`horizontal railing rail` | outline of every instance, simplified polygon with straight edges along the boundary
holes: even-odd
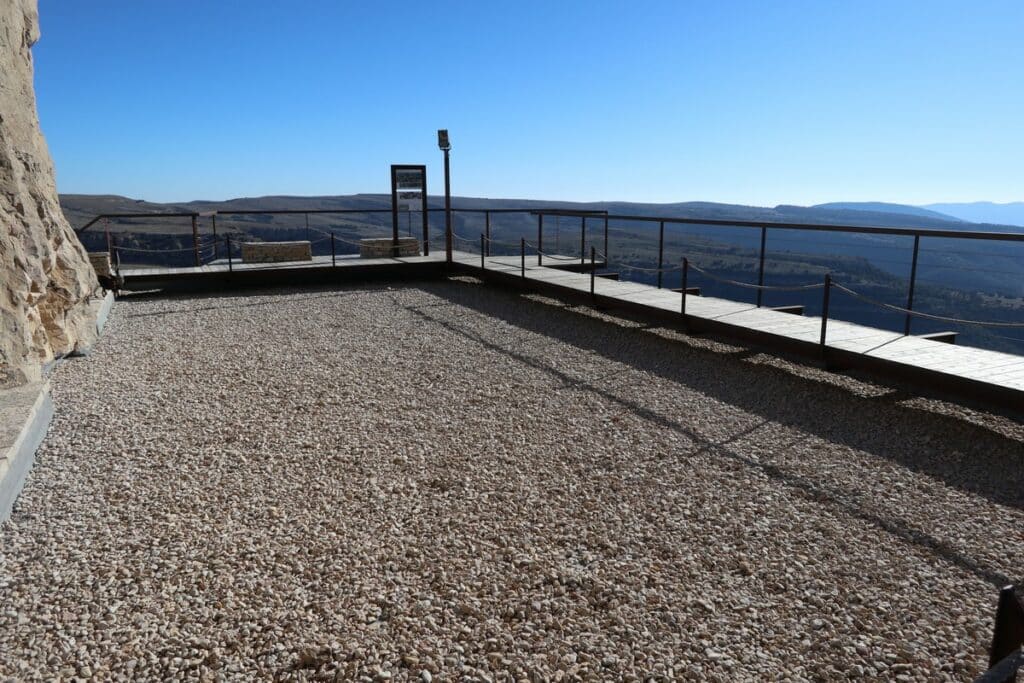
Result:
[[[676,224],[703,225],[725,227],[782,229],[833,232],[911,236],[941,237],[959,239],[1001,240],[1010,241],[1024,241],[1024,233],[981,231],[962,231],[925,228],[869,226],[761,221],[651,216],[640,216],[608,213],[608,220]],[[580,215],[564,213],[560,215]]]
[[[546,229],[545,218],[575,218],[580,220],[578,255],[573,257],[584,267],[588,253],[588,222],[596,220],[602,223],[603,235],[597,237],[605,266],[610,264],[609,231],[614,232],[609,223],[641,223],[657,226],[657,255],[654,267],[647,268],[640,264],[616,263],[616,267],[642,274],[650,274],[659,288],[663,286],[665,274],[680,271],[680,265],[665,265],[666,226],[683,225],[760,230],[760,245],[756,247],[756,282],[740,283],[734,278],[719,277],[722,282],[756,291],[756,306],[763,306],[765,292],[774,289],[765,285],[767,240],[770,231],[805,231],[809,233],[838,233],[913,238],[913,248],[909,266],[905,306],[885,305],[886,310],[904,315],[903,333],[909,336],[914,318],[957,321],[962,319],[957,316],[918,315],[914,308],[920,253],[929,249],[921,247],[921,240],[938,239],[1024,243],[1024,232],[1006,232],[940,229],[919,227],[889,227],[845,224],[832,224],[671,216],[659,216],[613,213],[606,210],[535,206],[516,207],[451,207],[452,216],[467,215],[483,216],[483,251],[486,256],[491,256],[492,245],[519,246],[512,240],[499,241],[492,238],[492,215],[526,214],[536,218],[536,246],[533,251],[538,265],[543,265],[545,257],[557,259],[564,254],[552,254],[545,247]],[[312,231],[323,232],[309,225],[309,216],[369,214],[376,215],[392,214],[392,208],[347,208],[269,209],[233,207],[206,211],[183,211],[130,213],[124,212],[102,214],[93,218],[75,232],[81,234],[102,220],[157,220],[183,218],[191,218],[194,259],[197,266],[202,262],[202,244],[197,222],[200,217],[212,220],[214,237],[217,233],[217,217],[246,216],[306,216],[307,238]],[[429,214],[444,213],[444,207],[428,207]],[[425,233],[424,254],[433,239]]]
[[[901,307],[889,306],[888,310],[904,313],[904,335],[910,335],[914,318],[955,321],[960,319],[952,316],[917,315],[914,308],[916,286],[918,279],[918,265],[922,239],[943,239],[1024,243],[1024,233],[904,227],[894,227],[767,221],[738,220],[711,218],[656,216],[608,213],[602,216],[605,222],[604,253],[608,254],[608,222],[640,222],[658,225],[656,267],[649,272],[656,273],[657,287],[662,288],[664,271],[665,225],[687,225],[760,230],[756,283],[731,283],[737,286],[756,290],[756,306],[762,307],[764,292],[770,289],[764,286],[767,236],[770,230],[791,230],[824,233],[841,233],[914,238],[907,291],[906,305]],[[538,243],[543,243],[543,216],[578,216],[585,230],[586,219],[594,214],[588,211],[534,209],[531,213],[537,216],[538,228]],[[1015,324],[991,326],[1020,327]],[[581,247],[581,261],[585,256],[585,250]]]

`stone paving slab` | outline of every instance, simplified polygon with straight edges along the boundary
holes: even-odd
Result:
[[[10,515],[15,501],[23,486],[27,474],[33,463],[36,450],[46,434],[53,412],[48,382],[44,381],[0,391],[0,521],[6,520]]]

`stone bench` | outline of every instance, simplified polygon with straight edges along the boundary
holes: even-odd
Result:
[[[298,261],[312,261],[311,241],[291,241],[287,242],[241,242],[241,257],[243,263],[260,263]]]
[[[389,258],[395,256],[403,257],[420,256],[420,242],[414,237],[399,237],[396,255],[392,238],[373,238],[360,240],[360,258]]]

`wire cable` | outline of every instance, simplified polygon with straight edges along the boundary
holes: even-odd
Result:
[[[955,324],[1005,328],[1024,329],[1024,323],[1015,323],[995,321],[980,321],[942,316],[920,312],[879,301],[863,295],[839,283],[832,281],[832,286],[863,302],[894,311],[926,319]]]
[[[798,291],[818,289],[824,287],[824,283],[816,283],[801,285],[786,286],[770,285],[760,285],[738,281],[715,275],[690,263],[688,267],[714,280],[724,283],[745,288],[759,290],[790,291]]]

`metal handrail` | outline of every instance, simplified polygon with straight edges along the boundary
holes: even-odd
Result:
[[[704,225],[724,227],[783,229],[872,234],[883,234],[905,236],[941,237],[945,238],[966,239],[1024,241],[1024,233],[1008,232],[946,230],[926,228],[906,228],[833,224],[798,223],[788,222],[716,219],[608,214],[608,220],[623,221],[662,222],[676,224]],[[559,215],[571,215],[563,213]]]
[[[568,209],[557,207],[460,208],[452,207],[452,213],[484,214],[486,222],[482,250],[489,257],[491,243],[499,243],[490,236],[490,214],[526,213],[537,217],[536,258],[541,266],[544,252],[544,216],[577,217],[581,219],[580,262],[585,264],[586,224],[588,218],[601,218],[604,223],[604,254],[608,253],[609,221],[629,221],[659,224],[657,264],[655,268],[622,265],[634,271],[657,273],[658,287],[662,286],[662,275],[666,272],[677,270],[677,266],[663,267],[666,224],[734,227],[760,230],[760,247],[757,283],[743,283],[745,287],[756,290],[757,306],[761,307],[764,291],[772,289],[764,284],[767,234],[769,230],[795,230],[913,237],[913,254],[908,283],[907,301],[905,307],[891,307],[905,314],[904,334],[910,334],[912,320],[917,317],[913,309],[921,238],[934,238],[1016,242],[1024,242],[1024,232],[965,231],[907,227],[903,228],[854,225],[759,221],[617,214],[595,209]],[[134,219],[150,218],[159,219],[190,217],[193,223],[193,238],[198,261],[198,235],[196,224],[198,217],[223,215],[384,214],[393,212],[391,208],[318,209],[260,209],[233,208],[204,212],[118,213],[98,215],[75,232],[80,234],[100,220],[113,218]],[[445,211],[438,207],[428,208],[428,212]],[[430,243],[426,237],[424,246]]]
[[[496,214],[525,213],[536,215],[609,218],[609,220],[730,227],[799,230],[904,236],[916,236],[940,238],[1009,241],[1024,241],[1024,233],[1008,232],[946,230],[926,228],[906,228],[854,225],[766,221],[757,221],[661,216],[642,216],[623,214],[614,214],[597,210],[542,209],[526,207],[485,209],[452,207],[452,213],[487,213]],[[74,232],[83,232],[100,220],[116,218],[165,218],[196,217],[216,215],[264,215],[391,213],[393,209],[368,209],[228,209],[205,212],[156,212],[99,214]],[[444,208],[428,208],[428,212],[443,212]]]

